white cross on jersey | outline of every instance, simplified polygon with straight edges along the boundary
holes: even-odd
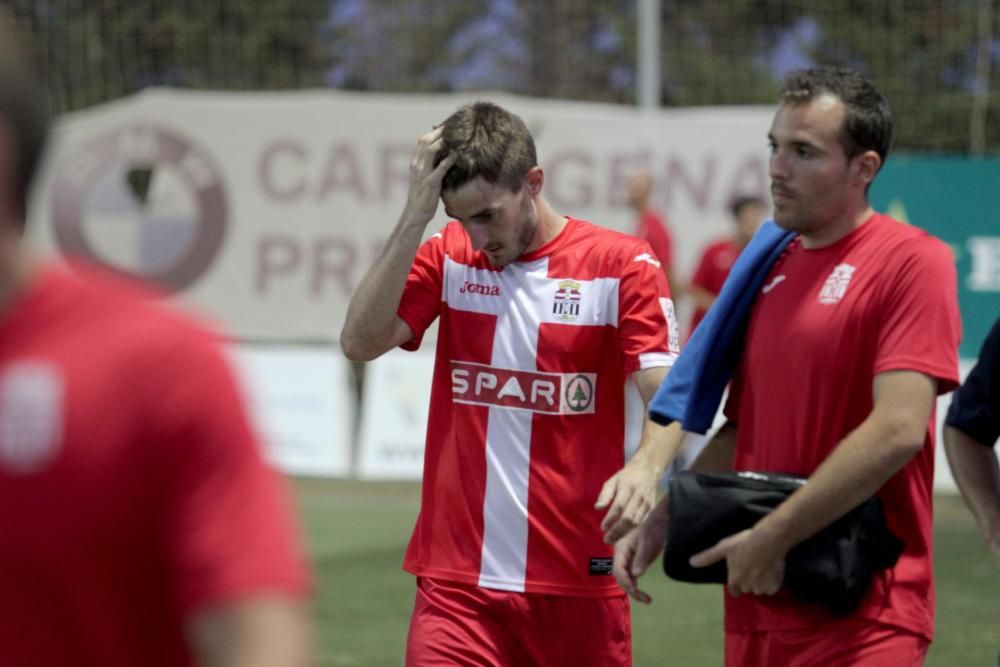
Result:
[[[573,319],[560,318],[553,308],[562,278],[548,276],[548,258],[508,265],[500,272],[467,266],[446,257],[442,297],[451,309],[494,315],[497,319],[491,361],[492,367],[528,371],[537,371],[538,336],[541,324],[548,323],[577,326],[618,326],[618,281],[616,277],[587,280],[572,279],[579,287],[579,311]],[[534,412],[493,405],[489,407],[486,449],[487,466],[484,511],[484,530],[479,584],[488,588],[523,591],[527,561],[528,517],[528,495],[531,431]]]

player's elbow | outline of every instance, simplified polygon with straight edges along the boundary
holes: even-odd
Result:
[[[354,362],[364,362],[371,361],[379,356],[380,352],[376,347],[372,345],[362,337],[353,334],[345,327],[341,334],[340,341],[340,347],[345,357]]]
[[[907,462],[918,454],[927,442],[927,423],[906,414],[890,415],[886,420],[886,443],[892,450],[895,456],[903,463]]]

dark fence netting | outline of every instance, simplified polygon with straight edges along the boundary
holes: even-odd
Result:
[[[29,30],[59,111],[80,109],[154,86],[231,90],[277,90],[320,88],[394,92],[501,90],[534,96],[628,104],[636,103],[638,2],[620,0],[61,0],[16,0],[3,2]],[[752,0],[662,0],[659,4],[661,103],[665,107],[772,103],[782,76],[792,69],[816,63],[849,64],[873,78],[889,98],[897,118],[896,149],[925,152],[990,153],[1000,150],[1000,124],[991,95],[1000,54],[995,2],[970,0],[806,0],[779,2]]]

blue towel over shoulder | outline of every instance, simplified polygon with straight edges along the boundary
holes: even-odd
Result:
[[[650,418],[663,426],[678,420],[686,431],[703,434],[710,428],[726,387],[733,375],[742,353],[749,313],[767,275],[796,233],[783,230],[770,220],[761,226],[735,262],[716,301],[692,335],[649,405]]]

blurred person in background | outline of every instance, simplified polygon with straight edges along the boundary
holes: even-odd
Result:
[[[734,226],[733,233],[726,238],[717,240],[706,247],[699,260],[688,288],[688,293],[694,302],[695,310],[692,316],[690,332],[696,328],[720,292],[734,262],[766,217],[767,205],[761,198],[752,196],[745,196],[735,199],[730,208]]]
[[[652,177],[648,170],[640,169],[631,173],[627,181],[627,193],[629,205],[636,213],[635,225],[633,229],[633,235],[648,242],[655,256],[661,264],[672,291],[674,302],[680,297],[679,286],[675,278],[673,267],[673,238],[665,215],[651,206],[653,182]]]
[[[440,320],[424,465],[421,509],[403,567],[417,576],[417,593],[407,641],[406,665],[565,665],[601,667],[631,665],[631,633],[628,600],[611,575],[612,542],[643,520],[655,501],[656,484],[674,453],[669,429],[647,422],[638,451],[626,465],[624,457],[624,383],[634,380],[647,403],[679,351],[666,277],[645,241],[556,213],[543,196],[545,180],[530,132],[519,117],[487,101],[460,109],[420,139],[411,166],[408,201],[382,256],[369,269],[351,300],[340,344],[352,360],[371,360],[396,347],[417,350],[430,323]],[[452,222],[421,242],[441,199]]]
[[[1000,318],[998,318],[984,342],[977,362],[963,384],[954,394],[946,417],[943,435],[946,454],[957,486],[976,519],[981,534],[994,555],[1000,556],[1000,468],[994,449],[1000,435]]]
[[[285,491],[277,475],[264,463],[260,443],[250,428],[238,388],[212,333],[149,299],[148,291],[78,266],[75,273],[34,260],[22,241],[29,191],[46,142],[50,117],[43,87],[9,19],[0,21],[0,508],[0,665],[52,666],[225,665],[285,667],[310,664],[311,632],[306,609],[308,576]]]
[[[933,636],[932,511],[936,396],[958,386],[957,351],[960,335],[955,264],[949,247],[924,231],[872,211],[867,192],[888,155],[893,122],[886,100],[871,82],[849,69],[820,67],[789,73],[769,134],[771,187],[776,225],[797,234],[773,265],[753,302],[743,348],[725,409],[728,421],[691,465],[695,471],[767,471],[809,477],[804,485],[752,528],[730,536],[690,559],[693,566],[707,566],[725,559],[728,572],[725,600],[725,664],[731,667],[827,665],[831,667],[921,666]],[[823,607],[798,601],[782,585],[788,551],[877,493],[891,531],[902,539],[905,549],[895,566],[877,575],[858,610],[837,617]],[[647,603],[650,596],[637,588],[637,579],[663,549],[667,508],[661,501],[643,525],[616,545],[615,575],[630,594]]]

